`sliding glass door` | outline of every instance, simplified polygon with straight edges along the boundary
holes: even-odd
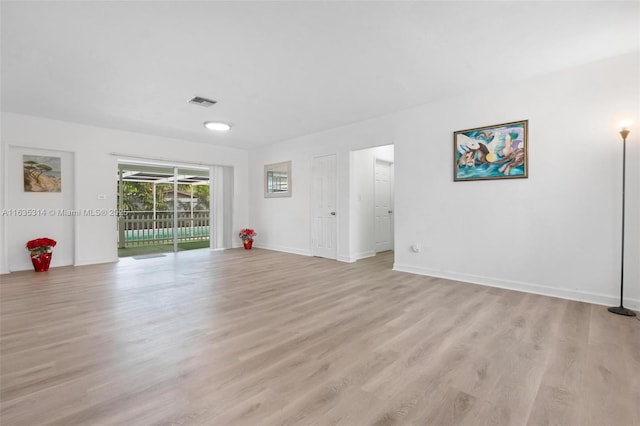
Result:
[[[150,256],[167,252],[209,247],[210,226],[209,219],[209,202],[210,194],[209,170],[205,168],[183,168],[141,163],[120,162],[118,173],[118,206],[123,213],[118,219],[118,249],[120,257],[131,256]]]

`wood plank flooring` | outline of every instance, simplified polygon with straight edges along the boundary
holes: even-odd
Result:
[[[3,426],[18,425],[592,425],[640,425],[640,321],[607,313],[605,307],[391,271],[393,257],[390,252],[351,264],[256,249],[249,251],[238,249],[219,252],[199,250],[143,260],[125,259],[116,264],[55,268],[46,273],[23,272],[0,276],[0,422]]]

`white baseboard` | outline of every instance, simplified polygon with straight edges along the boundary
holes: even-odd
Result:
[[[101,257],[97,258],[87,258],[79,259],[72,263],[56,264],[52,261],[51,268],[67,266],[84,266],[96,264],[113,263],[118,261],[118,257]],[[19,262],[10,266],[10,270],[7,272],[13,272],[24,271],[33,269],[33,266],[31,262]]]
[[[367,251],[358,253],[353,256],[338,256],[337,260],[340,261],[349,263],[353,263],[359,260],[361,260],[367,258],[374,257],[378,254],[376,252],[372,250],[373,251]]]
[[[288,247],[276,245],[266,244],[256,244],[255,239],[254,242],[253,247],[264,249],[306,256],[314,256],[310,250],[304,250]],[[356,261],[367,257],[371,257],[377,254],[373,251],[366,251],[358,254],[354,256],[346,256],[338,255],[336,260],[341,262],[352,263],[356,262]]]
[[[117,256],[115,257],[110,257],[88,258],[78,259],[74,264],[74,266],[84,266],[96,264],[113,263],[118,262],[118,258]]]
[[[366,251],[358,253],[354,256],[356,260],[359,260],[367,258],[376,256],[376,252],[373,250],[369,250],[371,251]]]
[[[309,250],[302,250],[294,248],[276,245],[264,244],[256,244],[255,239],[254,242],[253,247],[264,249],[294,254],[306,256],[313,256]]]
[[[450,273],[414,266],[395,263],[392,270],[458,281],[468,283],[536,294],[590,303],[607,306],[617,306],[619,303],[619,295],[610,295],[551,287],[542,285],[473,275],[468,274]],[[635,310],[640,310],[640,300],[636,299],[625,298],[624,303],[625,307]]]
[[[10,264],[8,269],[9,273],[14,272],[24,271],[28,270],[33,269],[33,267],[32,263],[22,262],[18,262],[20,263]],[[51,267],[55,267],[52,264]]]

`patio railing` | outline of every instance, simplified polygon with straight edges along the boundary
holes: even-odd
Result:
[[[126,215],[119,216],[118,225],[118,246],[122,248],[135,246],[169,244],[173,242],[174,234],[174,213],[164,211],[155,213],[151,211],[128,211]],[[177,221],[177,238],[179,242],[203,240],[208,240],[210,235],[209,226],[209,210],[178,212]]]

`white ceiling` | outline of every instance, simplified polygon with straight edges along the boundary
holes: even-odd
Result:
[[[465,91],[500,84],[640,49],[639,2],[479,2],[213,2],[204,1],[148,2],[15,2],[1,1],[2,110],[239,148],[250,148],[370,118]],[[231,122],[234,128],[226,134],[214,134],[202,126],[207,119]],[[194,94],[214,99],[220,103],[210,108],[186,104]]]

